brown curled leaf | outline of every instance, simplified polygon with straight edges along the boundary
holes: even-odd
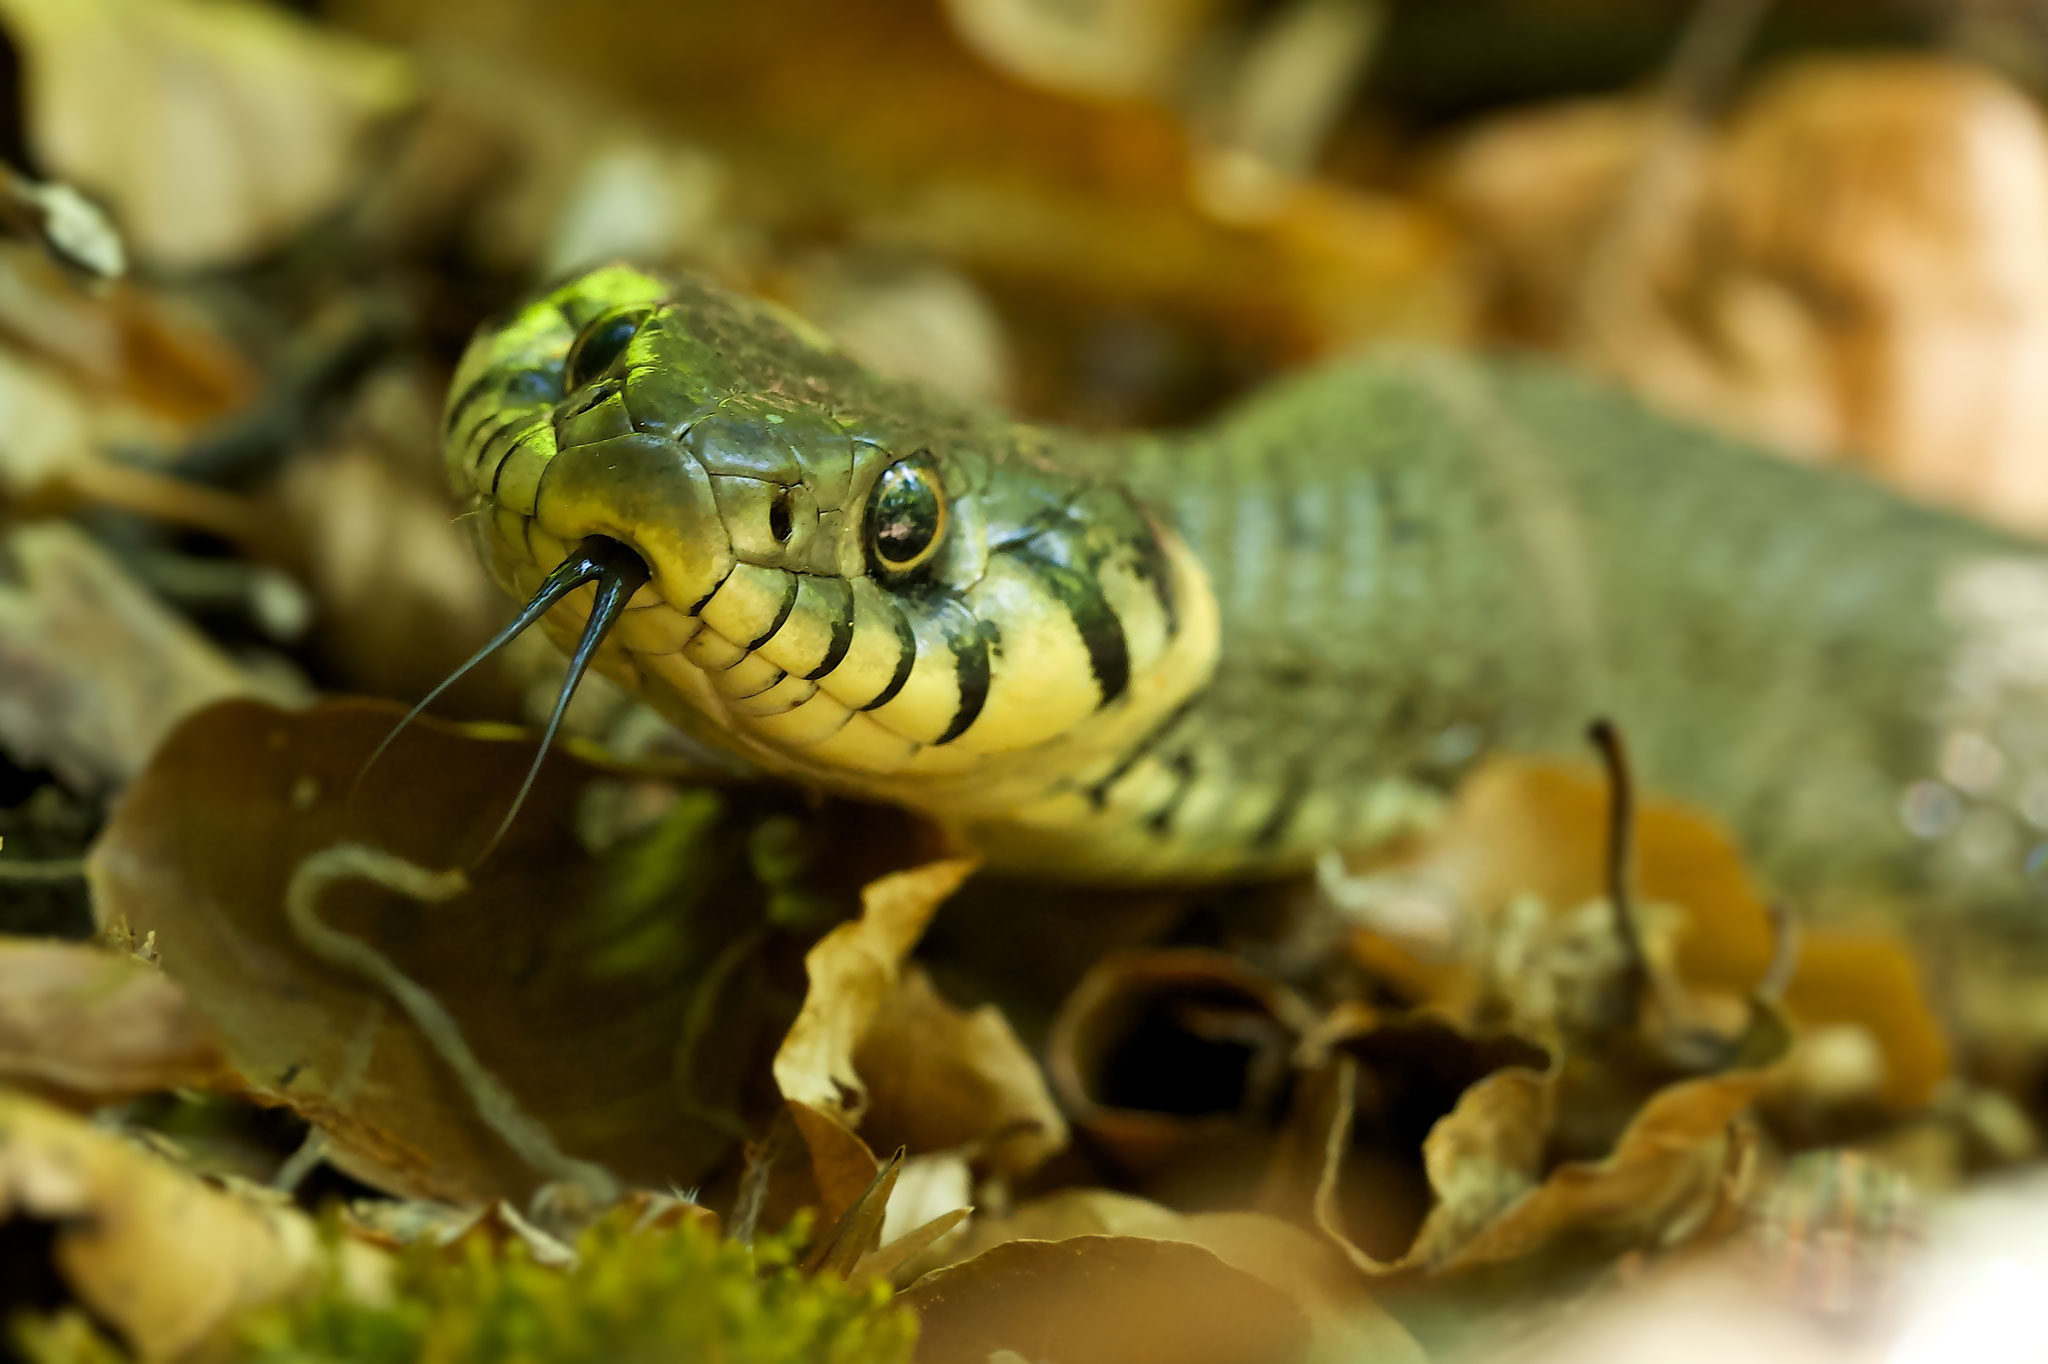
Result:
[[[854,1054],[896,986],[902,964],[940,904],[975,868],[972,859],[952,859],[917,867],[882,878],[862,890],[860,918],[834,928],[805,955],[805,968],[809,983],[801,1011],[777,1051],[773,1065],[774,1080],[785,1099],[844,1116],[856,1124],[867,1102],[866,1087],[855,1065]]]
[[[1270,1183],[1268,1199],[1283,1208],[1297,1207],[1305,1191],[1314,1221],[1367,1273],[1382,1274],[1419,1264],[1456,1227],[1483,1223],[1537,1181],[1550,1135],[1553,1110],[1549,1057],[1545,1049],[1520,1037],[1469,1032],[1448,1020],[1424,1014],[1382,1019],[1358,1005],[1336,1010],[1304,1047],[1311,1066]]]
[[[553,754],[507,839],[452,898],[430,904],[363,875],[333,877],[312,902],[321,926],[378,953],[440,1006],[477,1064],[566,1155],[601,1166],[629,1185],[687,1186],[699,1180],[745,1131],[779,1107],[759,1081],[794,1009],[805,932],[779,924],[852,914],[865,880],[921,857],[918,826],[898,813],[810,805],[789,790],[712,784],[678,786],[597,854],[579,838],[579,817],[618,806],[619,777],[567,752]],[[260,1101],[286,1104],[329,1131],[337,1164],[392,1190],[456,1202],[523,1201],[545,1180],[492,1126],[415,1009],[372,975],[319,957],[294,932],[285,912],[288,886],[313,855],[344,841],[376,846],[419,868],[447,867],[474,853],[499,819],[531,756],[530,743],[422,721],[407,731],[355,787],[365,761],[396,718],[391,706],[336,701],[294,715],[246,702],[215,707],[178,728],[125,798],[88,863],[99,911],[138,934],[154,931],[163,968],[219,1028],[230,1059]]]
[[[1035,1058],[1020,1042],[1005,1016],[991,1005],[963,1011],[944,998],[920,968],[906,970],[857,1047],[853,1062],[868,1091],[868,1108],[862,1120],[863,1135],[880,1148],[903,1145],[914,1153],[967,1149],[992,1173],[1020,1176],[1066,1146],[1067,1126]]]
[[[134,957],[80,944],[0,937],[0,1082],[91,1107],[155,1091],[204,1086],[223,1078],[223,1057],[215,1032],[176,984]]]
[[[1570,1058],[1545,1067],[1496,1052],[1501,1063],[1470,1080],[1410,1154],[1397,1135],[1414,1129],[1398,1101],[1413,1085],[1386,1066],[1411,1066],[1430,1051],[1416,1052],[1411,1029],[1443,1027],[1424,1020],[1394,1020],[1330,1039],[1327,1062],[1308,1084],[1300,1121],[1307,1132],[1324,1134],[1323,1161],[1312,1199],[1313,1219],[1365,1272],[1441,1274],[1506,1261],[1531,1262],[1560,1241],[1625,1249],[1661,1246],[1696,1232],[1729,1199],[1731,1181],[1745,1166],[1752,1138],[1744,1116],[1788,1046],[1788,1031],[1779,1016],[1759,1007],[1750,1029],[1731,1045],[1729,1070],[1653,1090],[1595,1155],[1577,1160],[1561,1157],[1576,1109],[1613,1100],[1614,1079]],[[1419,1158],[1424,1180],[1424,1208],[1403,1224],[1387,1185],[1390,1163]],[[1446,1060],[1475,1043],[1446,1032],[1437,1039]],[[1431,1063],[1426,1072],[1439,1084],[1456,1071]]]
[[[1132,1170],[1150,1170],[1202,1148],[1264,1139],[1285,1102],[1294,1047],[1313,1020],[1313,1010],[1290,989],[1237,958],[1217,951],[1183,950],[1114,953],[1096,965],[1065,1000],[1047,1041],[1048,1067],[1056,1090],[1077,1124]]]

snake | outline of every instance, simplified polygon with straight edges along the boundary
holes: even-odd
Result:
[[[545,291],[480,327],[450,382],[444,452],[491,575],[527,605],[502,638],[539,620],[574,660],[562,700],[593,664],[690,734],[769,776],[923,812],[999,867],[1063,881],[1132,886],[1254,881],[1297,873],[1332,851],[1375,850],[1438,826],[1460,781],[1492,754],[1575,754],[1593,716],[1627,733],[1641,782],[1723,819],[1773,886],[1797,897],[1887,894],[2034,921],[2048,831],[2048,556],[2024,537],[1904,499],[1851,472],[1799,463],[1652,410],[1618,387],[1555,362],[1390,342],[1275,381],[1193,430],[1101,434],[1054,428],[872,372],[782,306],[694,277],[608,263]]]

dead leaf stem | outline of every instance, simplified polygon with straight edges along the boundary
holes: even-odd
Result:
[[[431,870],[367,845],[346,843],[330,846],[306,857],[294,870],[285,895],[287,919],[299,942],[320,958],[373,981],[404,1010],[437,1053],[456,1074],[482,1120],[526,1162],[555,1182],[575,1185],[587,1191],[600,1206],[614,1203],[623,1191],[617,1179],[604,1167],[564,1154],[545,1126],[526,1113],[510,1090],[474,1055],[458,1023],[438,999],[365,941],[326,925],[317,914],[318,899],[331,884],[358,878],[422,903],[440,904],[470,889],[468,879],[460,869]]]
[[[1605,844],[1605,885],[1616,933],[1626,956],[1624,983],[1631,1023],[1639,1014],[1645,991],[1653,993],[1667,1021],[1686,1016],[1671,981],[1654,967],[1646,949],[1635,908],[1633,894],[1634,873],[1635,787],[1626,745],[1616,724],[1603,717],[1591,723],[1587,736],[1599,752],[1605,769],[1608,787],[1608,819]]]

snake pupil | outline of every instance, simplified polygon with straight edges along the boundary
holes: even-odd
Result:
[[[650,314],[651,310],[641,307],[608,311],[598,315],[585,325],[572,344],[565,363],[566,388],[577,388],[604,373],[615,361]]]
[[[874,557],[886,568],[900,572],[915,567],[931,555],[943,531],[945,512],[935,472],[931,467],[923,451],[884,470],[870,498],[869,531]]]

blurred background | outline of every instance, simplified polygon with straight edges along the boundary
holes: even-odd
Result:
[[[613,255],[696,268],[793,304],[874,365],[1051,420],[1096,428],[1191,423],[1273,374],[1388,338],[1544,349],[1616,376],[1652,402],[1759,439],[1794,458],[1847,461],[1918,495],[2029,529],[2048,525],[2048,148],[2033,83],[2048,76],[2048,17],[2025,0],[1467,0],[791,0],[739,6],[658,0],[0,1],[0,156],[17,169],[0,272],[0,495],[15,514],[80,513],[93,534],[62,549],[21,549],[9,611],[54,630],[87,572],[110,573],[205,633],[155,644],[176,683],[55,717],[26,691],[112,685],[95,668],[8,631],[0,748],[85,790],[131,774],[171,712],[225,689],[327,688],[417,696],[480,639],[502,611],[450,521],[434,445],[441,384],[470,328],[538,282]],[[127,280],[82,288],[48,184],[103,206],[126,245]],[[543,660],[528,652],[454,697],[457,713],[515,715]],[[108,658],[134,658],[140,620],[107,623]],[[40,554],[112,558],[36,569]]]

